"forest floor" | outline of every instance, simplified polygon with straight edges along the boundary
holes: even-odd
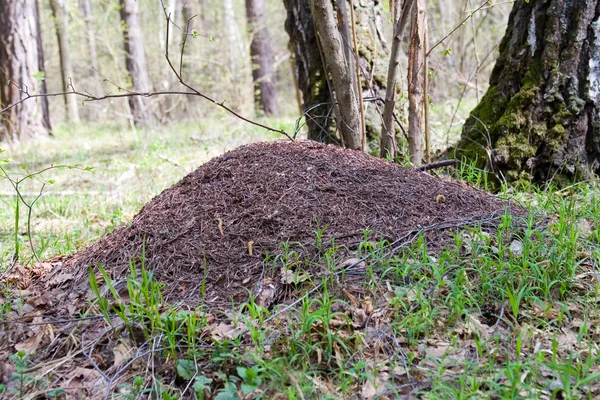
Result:
[[[263,398],[597,398],[600,394],[600,192],[595,182],[560,189],[513,188],[496,197],[485,193],[487,176],[464,163],[435,177],[366,156],[311,143],[248,145],[203,165],[209,159],[246,143],[280,138],[235,126],[223,127],[227,135],[191,127],[134,135],[116,130],[60,132],[45,146],[10,148],[11,163],[2,166],[13,179],[31,176],[18,185],[25,203],[16,211],[14,189],[6,179],[0,181],[0,265],[9,266],[17,246],[20,256],[17,266],[4,275],[0,308],[0,361],[0,394],[0,398],[214,398],[218,399]],[[202,164],[200,168],[150,202],[152,198]],[[52,164],[57,166],[40,175],[30,175]],[[15,215],[21,219],[15,238]],[[41,188],[47,193],[35,202]]]

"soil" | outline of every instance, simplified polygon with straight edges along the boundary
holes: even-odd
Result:
[[[370,232],[369,239],[394,241],[407,233],[433,226],[442,226],[449,221],[466,221],[506,209],[507,204],[486,193],[459,183],[447,182],[427,174],[358,152],[310,141],[261,143],[244,146],[208,162],[147,203],[128,225],[116,230],[97,242],[73,255],[43,263],[34,270],[33,287],[45,297],[44,307],[62,305],[60,314],[71,315],[82,307],[89,297],[89,268],[101,264],[116,282],[123,282],[130,273],[131,261],[153,271],[154,278],[165,284],[165,300],[171,303],[183,302],[192,307],[202,302],[210,309],[231,308],[232,302],[244,302],[266,278],[275,283],[281,282],[280,267],[274,267],[278,255],[296,253],[298,262],[295,268],[305,270],[310,277],[323,271],[323,266],[315,261],[334,240],[340,259],[353,256],[357,245],[365,238],[365,231]],[[430,246],[440,246],[449,235],[429,235]]]

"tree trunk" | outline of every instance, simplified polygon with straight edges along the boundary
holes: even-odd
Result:
[[[228,100],[234,110],[241,111],[244,107],[244,101],[247,97],[242,90],[245,82],[242,82],[242,72],[244,68],[243,62],[245,57],[241,56],[244,52],[244,46],[238,26],[239,25],[236,18],[233,0],[223,0],[223,13],[225,29],[227,40],[229,59],[230,81],[232,85],[230,88],[230,95],[235,96]]]
[[[308,138],[319,142],[332,143],[337,143],[331,132],[332,117],[331,112],[332,105],[327,103],[332,102],[319,50],[308,0],[283,0],[287,13],[285,28],[290,38],[290,42],[295,58],[296,64],[295,73],[299,88],[302,93],[303,110],[306,116],[306,123],[308,130]]]
[[[415,0],[397,0],[395,4],[395,10],[396,15],[394,25],[394,29],[388,69],[387,84],[387,88],[384,106],[382,128],[380,150],[380,156],[393,158],[396,154],[396,146],[394,120],[394,115],[396,99],[396,86],[400,77],[400,70],[399,66],[401,53],[401,45],[405,30],[412,15],[412,8]]]
[[[273,82],[273,55],[270,36],[267,27],[266,13],[264,0],[246,0],[246,9],[248,28],[251,37],[250,52],[252,71],[254,86],[254,94],[256,107],[267,115],[272,115],[278,113],[278,108],[276,91]]]
[[[71,83],[72,85],[73,71],[69,49],[68,34],[68,16],[66,8],[65,0],[50,0],[50,5],[54,21],[57,38],[61,72],[62,84],[62,88],[64,92],[72,90]],[[72,123],[80,123],[78,104],[77,98],[73,95],[63,95],[66,109],[67,120]]]
[[[330,143],[340,143],[334,135],[335,128],[332,123],[333,112],[331,92],[328,85],[314,29],[314,23],[308,0],[283,0],[287,13],[285,28],[289,35],[296,61],[296,76],[299,87],[303,95],[303,107],[306,118],[309,139]],[[387,73],[386,58],[386,44],[383,38],[382,17],[382,2],[378,0],[363,0],[354,4],[360,61],[360,70],[363,74],[362,87],[364,97],[381,98],[385,97],[385,85]],[[366,103],[366,121],[367,139],[378,147],[381,128],[381,117],[375,103]],[[349,69],[346,74],[355,75],[354,70]],[[341,35],[346,35],[343,25]],[[338,15],[343,14],[341,8]],[[349,7],[348,2],[344,6]]]
[[[94,78],[94,87],[96,97],[101,95],[101,79],[97,71],[99,66],[98,67],[97,49],[95,31],[93,20],[93,13],[90,0],[82,0],[81,6],[85,22],[87,41],[89,53],[89,62],[92,69],[92,74]]]
[[[315,27],[322,51],[325,64],[329,73],[337,99],[341,119],[338,124],[345,147],[352,149],[362,149],[362,132],[358,104],[358,97],[355,89],[352,84],[351,74],[355,71],[349,71],[344,56],[342,37],[337,29],[333,7],[330,0],[311,0],[311,10],[315,23]]]
[[[521,180],[552,181],[559,185],[567,182],[567,178],[586,177],[591,169],[599,173],[600,150],[600,2],[587,0],[566,1],[558,0],[539,0],[529,2],[519,1],[514,4],[506,32],[499,49],[500,54],[490,78],[490,87],[463,127],[462,137],[455,149],[459,156],[477,157],[481,167],[485,162],[510,183]]]
[[[126,56],[126,67],[131,84],[131,90],[135,92],[144,93],[152,92],[152,85],[148,73],[141,27],[137,1],[135,0],[120,0],[120,13],[123,29],[124,48]],[[151,127],[155,125],[155,117],[150,107],[148,99],[142,96],[133,96],[128,98],[131,111],[136,127]]]
[[[16,103],[30,95],[47,93],[44,77],[44,62],[40,30],[39,12],[37,0],[14,0],[9,2],[3,2],[4,6],[0,14],[0,109]],[[47,97],[42,97],[37,99],[30,99],[5,112],[0,114],[0,140],[21,140],[36,137],[42,137],[51,135],[51,130]]]
[[[408,151],[410,159],[413,165],[417,166],[421,165],[423,157],[423,129],[422,131],[423,119],[424,77],[426,72],[424,68],[425,64],[425,37],[426,19],[425,0],[416,0],[415,2],[411,33],[411,40],[409,52],[408,81],[409,116],[408,127]]]

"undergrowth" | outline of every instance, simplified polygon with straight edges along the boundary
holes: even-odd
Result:
[[[81,352],[68,361],[84,367],[101,384],[89,392],[95,397],[120,399],[151,398],[239,399],[378,398],[420,397],[430,399],[513,398],[597,398],[600,394],[600,282],[598,264],[600,257],[600,193],[593,182],[562,189],[505,189],[502,195],[526,206],[528,213],[521,220],[507,213],[500,217],[497,229],[475,224],[453,232],[453,243],[442,251],[432,251],[421,234],[390,256],[388,242],[372,240],[367,231],[352,260],[333,242],[323,242],[327,226],[315,226],[315,242],[323,257],[310,261],[323,267],[322,276],[308,276],[296,267],[300,262],[293,243],[282,243],[280,254],[265,259],[265,269],[285,282],[278,290],[286,292],[288,301],[268,307],[260,306],[256,293],[250,292],[248,301],[219,314],[201,305],[196,310],[163,302],[163,284],[154,280],[150,266],[142,259],[132,260],[128,277],[116,280],[100,265],[89,273],[90,302],[81,320],[91,321],[83,334],[77,330]],[[35,218],[47,225],[34,225],[34,241],[41,257],[70,252],[128,220],[133,209],[155,193],[154,189],[135,199],[100,202],[93,196],[52,196],[45,202],[40,200]],[[35,356],[19,350],[7,361],[13,366],[10,381],[0,386],[0,396],[11,398],[56,397],[83,390],[85,378],[78,381],[82,387],[62,387],[67,379],[47,367],[36,368]],[[487,186],[486,173],[464,163],[454,170],[454,178],[479,187]],[[1,301],[0,322],[20,305],[18,293],[6,287],[3,292],[11,295]],[[45,235],[51,225],[70,218],[75,221],[60,234]],[[77,233],[72,226],[92,226],[91,213],[100,220],[114,222]],[[0,215],[3,234],[11,229],[13,210]],[[161,171],[158,160],[148,161],[147,171]],[[3,240],[4,263],[13,249]],[[164,156],[175,157],[177,149]],[[142,165],[133,174],[146,171]],[[174,180],[165,178],[162,187]],[[66,176],[62,188],[69,187]]]

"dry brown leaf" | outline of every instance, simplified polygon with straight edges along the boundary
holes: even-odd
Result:
[[[45,345],[53,340],[55,335],[55,331],[53,325],[47,324],[42,325],[34,325],[30,332],[30,337],[26,340],[24,342],[18,343],[14,346],[17,351],[23,351],[29,354],[34,354],[38,349],[41,345]],[[41,317],[35,317],[32,322],[34,323],[38,323],[42,322],[43,318]]]
[[[345,289],[342,289],[342,291],[351,303],[353,307],[359,307],[360,304],[356,297],[354,296]]]
[[[345,260],[339,265],[339,269],[342,270],[351,267],[354,269],[363,269],[367,266],[366,265],[364,261],[357,258],[350,258]]]
[[[272,303],[276,294],[277,290],[276,286],[271,278],[266,278],[261,282],[259,291],[255,298],[255,303],[262,307],[269,307]]]
[[[371,379],[367,379],[363,385],[361,392],[361,398],[367,400],[373,399],[381,395],[386,392],[387,388],[385,384],[390,378],[390,374],[386,372],[381,372],[375,377],[374,381]]]
[[[365,326],[367,319],[367,314],[364,309],[360,308],[356,308],[352,309],[352,315],[353,317],[352,326],[356,328],[361,328]]]
[[[210,331],[212,334],[214,340],[231,339],[235,338],[241,334],[245,330],[244,328],[236,327],[231,324],[226,323],[222,322],[216,326],[211,326]]]
[[[113,348],[114,359],[112,368],[118,368],[123,362],[129,358],[129,354],[133,351],[133,347],[130,342],[120,341],[118,345]]]
[[[467,317],[466,325],[468,329],[478,337],[486,341],[492,334],[494,330],[493,328],[486,324],[484,324],[478,319],[474,316],[469,314]]]
[[[49,280],[46,284],[46,286],[50,288],[53,287],[57,286],[64,283],[65,282],[73,280],[74,276],[73,274],[69,273],[61,273]]]
[[[367,315],[371,315],[374,311],[374,307],[370,298],[365,298],[363,301],[362,306],[365,311]]]

